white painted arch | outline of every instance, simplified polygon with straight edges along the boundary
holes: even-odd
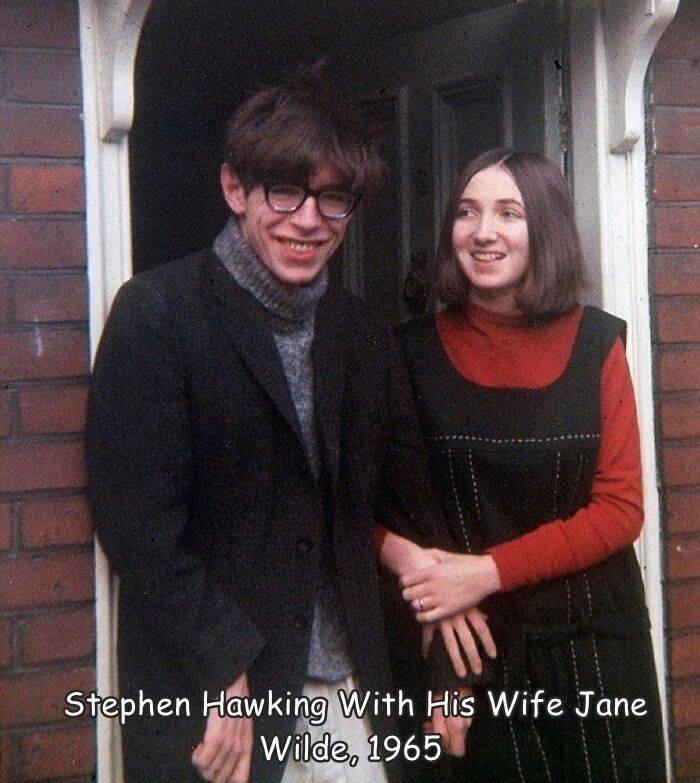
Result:
[[[655,45],[677,10],[678,0],[569,0],[567,7],[570,37],[573,180],[577,216],[587,257],[600,260],[600,290],[604,307],[628,322],[628,353],[638,401],[641,432],[646,524],[638,549],[644,575],[661,690],[667,682],[663,628],[662,571],[654,419],[648,279],[646,166],[644,143],[644,76]],[[152,0],[80,0],[81,50],[85,135],[86,193],[91,345],[94,353],[112,300],[120,285],[132,275],[128,143],[134,108],[134,65],[141,28]],[[115,590],[103,552],[96,544],[97,686],[102,694],[117,693],[115,650],[116,633]],[[98,783],[121,783],[121,764],[117,732],[113,722],[100,718],[97,731]]]

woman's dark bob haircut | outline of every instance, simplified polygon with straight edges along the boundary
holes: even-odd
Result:
[[[338,184],[355,192],[370,193],[379,185],[384,169],[375,146],[376,133],[342,95],[332,88],[323,76],[323,63],[301,67],[278,85],[261,89],[235,110],[228,123],[224,148],[227,165],[236,173],[247,190],[260,183],[271,180],[306,186],[315,171],[324,165],[334,169],[341,179]]]
[[[469,163],[462,172],[450,197],[439,240],[437,290],[439,296],[447,305],[464,305],[468,299],[470,285],[461,268],[453,249],[452,235],[462,193],[469,182],[478,172],[493,166],[502,166],[511,174],[523,198],[529,238],[529,265],[515,297],[520,313],[533,322],[543,322],[571,311],[578,303],[578,294],[585,284],[585,267],[574,217],[573,206],[566,181],[556,166],[542,156],[503,147],[485,152]]]

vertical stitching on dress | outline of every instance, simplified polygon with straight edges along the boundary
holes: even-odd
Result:
[[[611,757],[614,781],[618,783],[618,773],[615,753],[611,728],[609,717],[605,716],[605,722],[606,730]],[[602,679],[602,675],[594,632],[591,630],[591,638],[597,675],[601,698],[605,698],[605,692]],[[586,590],[589,613],[589,619],[593,617],[593,605],[591,592],[587,574],[583,573]]]
[[[583,453],[579,453],[578,466],[572,494],[571,499],[572,506],[574,506],[576,497],[582,473],[583,463]]]
[[[544,765],[547,780],[551,783],[552,779],[550,770],[547,759],[541,740],[540,736],[533,722],[531,726],[533,732],[539,749],[541,753]]]
[[[578,486],[581,481],[581,473],[583,473],[583,454],[578,454],[578,467],[576,470],[576,481],[574,484],[574,495],[572,499],[573,501],[576,497],[576,493],[578,492]]]
[[[520,758],[520,754],[513,724],[512,718],[508,715],[508,724],[513,744],[517,769],[521,783],[526,783],[525,780]],[[505,656],[503,656],[502,661],[504,677],[504,689],[508,689],[508,672],[505,660]]]
[[[457,488],[453,462],[452,449],[448,449],[448,464],[450,476],[454,498],[459,520],[468,553],[472,551],[466,529],[466,526]],[[469,452],[470,458],[470,467],[471,465],[471,452]],[[473,470],[472,472],[472,481],[473,479]],[[477,502],[477,511],[478,509],[478,500]]]
[[[560,479],[561,463],[561,451],[557,452],[556,472],[553,495],[553,515],[555,519],[557,517],[558,509],[558,496]]]
[[[530,722],[531,729],[534,735],[543,760],[547,780],[551,782],[551,773],[545,751],[538,731],[533,718]],[[526,676],[526,680],[528,689],[532,694],[533,688],[529,676]]]
[[[582,745],[586,767],[588,781],[592,782],[592,776],[588,751],[585,728],[582,717],[578,715],[582,741]],[[569,639],[573,669],[576,694],[580,693],[580,689],[574,642],[573,639]],[[567,578],[566,582],[567,600],[567,614],[569,625],[571,621],[571,595],[569,579]]]
[[[480,510],[479,501],[474,468],[471,448],[468,452],[470,471],[475,504],[478,519],[481,524],[482,521],[481,512]]]

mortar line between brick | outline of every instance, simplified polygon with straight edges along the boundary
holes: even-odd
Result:
[[[50,109],[56,109],[78,111],[82,108],[82,102],[71,103],[67,102],[26,101],[5,98],[0,101],[0,108],[10,107],[13,108],[27,108]]]
[[[49,278],[66,276],[80,278],[86,278],[85,268],[77,267],[66,267],[32,268],[24,269],[6,268],[0,268],[0,278],[7,278],[14,279],[19,277],[38,278]]]
[[[80,46],[72,47],[42,46],[4,45],[0,47],[0,53],[6,52],[15,53],[62,53],[80,55]]]
[[[84,162],[83,158],[71,156],[51,157],[42,157],[30,155],[24,156],[0,156],[0,165],[10,166],[14,167],[27,166],[55,167],[61,165],[68,165],[82,167]]]

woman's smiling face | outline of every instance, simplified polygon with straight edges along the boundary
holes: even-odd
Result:
[[[523,198],[510,172],[503,165],[494,165],[480,171],[471,178],[462,193],[452,232],[453,249],[462,271],[470,283],[469,296],[470,300],[488,309],[504,313],[517,313],[516,293],[529,265],[529,238]]]

